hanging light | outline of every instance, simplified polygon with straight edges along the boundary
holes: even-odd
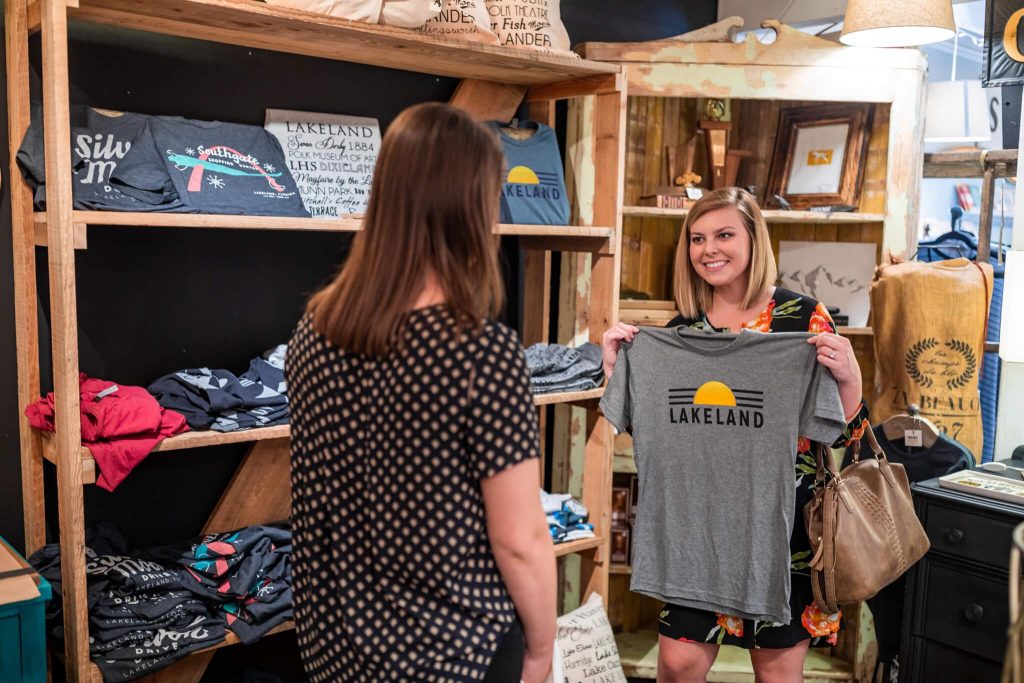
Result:
[[[853,46],[868,47],[908,47],[943,41],[953,37],[955,33],[952,0],[849,0],[846,7],[843,30],[840,37],[842,43]]]

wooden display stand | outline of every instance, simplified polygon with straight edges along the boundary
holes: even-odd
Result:
[[[780,107],[831,102],[873,103],[875,116],[868,134],[861,192],[855,212],[829,214],[806,211],[764,210],[776,255],[782,240],[861,242],[876,244],[876,264],[886,251],[896,254],[912,251],[916,241],[919,189],[923,158],[923,105],[926,62],[919,51],[845,47],[798,31],[773,20],[763,23],[777,34],[774,43],[762,45],[752,33],[740,44],[730,40],[741,19],[734,17],[691,34],[645,43],[587,43],[577,48],[585,58],[627,66],[628,89],[622,287],[649,298],[620,301],[620,320],[637,324],[662,326],[676,315],[670,284],[676,244],[687,210],[638,206],[640,198],[662,183],[663,153],[691,140],[698,123],[698,100],[709,97],[731,102],[731,147],[753,151],[740,168],[737,186],[756,185],[763,204]],[[653,677],[656,660],[657,612],[644,599],[628,595],[628,567],[614,567],[609,609],[613,623],[624,630],[619,643],[627,675]],[[813,652],[804,670],[808,680],[867,680],[872,666],[866,649],[871,626],[859,620],[859,605],[846,610],[846,633],[830,659]],[[874,391],[874,361],[870,328],[841,328],[853,343],[864,374],[864,394],[869,401]],[[749,663],[725,653],[708,678],[715,681],[753,681]],[[619,437],[614,470],[634,471],[629,437]],[[709,177],[700,152],[695,173]]]
[[[526,253],[525,322],[520,336],[525,344],[548,340],[552,252],[573,252],[585,256],[587,288],[557,320],[580,331],[574,341],[597,340],[618,317],[625,87],[620,66],[514,49],[434,40],[414,31],[364,24],[243,0],[8,0],[5,6],[19,404],[22,408],[40,397],[40,378],[35,247],[46,246],[49,261],[51,334],[57,425],[55,434],[42,434],[21,420],[21,456],[27,553],[45,545],[44,459],[56,464],[65,623],[65,662],[69,681],[102,681],[99,669],[90,662],[85,569],[83,487],[96,481],[95,463],[80,441],[75,250],[86,248],[89,225],[121,226],[137,231],[150,227],[354,231],[362,226],[354,216],[337,220],[79,211],[72,208],[67,26],[69,19],[137,30],[459,78],[463,79],[451,102],[481,119],[509,119],[525,98],[533,118],[554,126],[554,101],[577,97],[585,110],[570,126],[567,176],[575,179],[576,219],[570,226],[499,225],[498,234],[519,236]],[[212,532],[288,518],[290,504],[288,426],[233,433],[195,432],[162,441],[157,452],[249,441],[253,445],[202,531]],[[607,594],[612,444],[610,426],[595,412],[601,390],[538,396],[537,405],[575,406],[584,424],[553,425],[581,442],[584,461],[576,480],[595,527],[596,538],[558,545],[556,555],[578,557],[581,592]],[[15,154],[29,124],[29,34],[42,29],[44,123],[47,177],[47,211],[34,213],[31,192],[15,162]],[[217,647],[200,651],[147,678],[154,681],[198,682],[216,649],[238,641],[231,635]],[[272,632],[293,630],[288,622]]]

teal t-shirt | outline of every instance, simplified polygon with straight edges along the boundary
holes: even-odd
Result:
[[[519,139],[511,136],[496,123],[491,124],[497,131],[505,152],[506,161],[505,180],[502,188],[501,207],[501,223],[536,225],[569,225],[570,213],[564,179],[563,164],[554,130],[547,126],[536,122],[520,122],[519,129],[531,129],[535,131],[529,138]]]

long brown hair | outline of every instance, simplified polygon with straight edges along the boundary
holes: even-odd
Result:
[[[373,179],[363,230],[356,235],[347,261],[333,281],[311,298],[306,309],[312,313],[314,328],[338,347],[350,352],[381,356],[395,347],[401,326],[432,269],[448,303],[460,322],[471,327],[496,314],[503,302],[504,290],[498,258],[498,237],[492,232],[498,217],[504,153],[496,135],[459,109],[440,103],[426,103],[407,108],[393,121],[384,136]]]
[[[675,301],[682,316],[690,319],[697,318],[712,307],[713,299],[713,287],[695,272],[689,256],[690,228],[704,214],[726,207],[732,207],[738,211],[751,242],[751,256],[748,272],[746,292],[742,304],[745,309],[753,305],[766,288],[774,284],[777,278],[777,268],[766,223],[755,198],[743,188],[728,187],[715,190],[705,195],[695,203],[688,213],[677,245],[673,280]]]

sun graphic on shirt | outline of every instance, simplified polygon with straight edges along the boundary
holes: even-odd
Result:
[[[711,381],[703,384],[697,391],[693,400],[693,404],[728,406],[736,407],[736,400],[734,395],[730,388],[723,383],[718,381]]]
[[[525,166],[515,166],[509,170],[507,177],[507,182],[512,183],[540,185],[540,180],[534,171]]]

